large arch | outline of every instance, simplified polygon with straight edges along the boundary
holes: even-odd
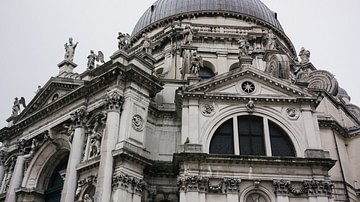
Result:
[[[64,135],[60,135],[52,141],[47,141],[34,155],[34,156],[30,162],[23,179],[22,186],[27,189],[33,189],[38,190],[44,193],[50,182],[50,178],[54,171],[61,161],[68,157],[70,150],[70,144],[68,140],[68,136]]]
[[[306,148],[306,142],[303,138],[301,134],[301,130],[295,127],[287,120],[280,113],[274,109],[265,107],[257,107],[255,111],[251,115],[257,116],[264,117],[280,126],[288,135],[290,139],[293,144],[295,151],[297,157],[304,157],[304,152]],[[220,110],[218,115],[213,117],[216,117],[210,121],[205,123],[201,128],[200,140],[200,144],[204,144],[204,152],[208,153],[211,140],[217,128],[221,126],[224,122],[231,118],[245,115],[249,115],[245,106],[240,107],[238,106],[230,106],[224,108]]]

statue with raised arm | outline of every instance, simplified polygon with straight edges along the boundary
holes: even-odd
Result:
[[[74,57],[75,49],[77,46],[78,42],[77,41],[74,45],[73,42],[73,40],[70,36],[69,41],[69,43],[65,43],[64,45],[65,49],[65,54],[64,58],[67,62],[68,61],[72,62]]]

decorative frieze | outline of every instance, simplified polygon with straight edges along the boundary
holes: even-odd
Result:
[[[109,93],[108,92],[106,99],[106,106],[108,110],[120,110],[124,101],[123,97],[116,91],[114,91]]]
[[[208,177],[198,176],[188,176],[184,177],[179,177],[178,180],[178,185],[180,190],[185,192],[194,191],[201,192],[230,193],[235,192],[239,192],[239,186],[241,181],[240,179],[232,178],[223,178],[219,180],[214,180],[218,182],[218,183],[211,182],[209,178]]]
[[[309,196],[329,196],[332,194],[332,190],[334,185],[330,182],[329,181],[317,180],[308,181],[306,180],[299,184],[291,184],[291,182],[287,180],[273,180],[273,185],[275,189],[275,193],[278,195],[301,195],[305,194]]]
[[[113,175],[113,180],[112,185],[113,189],[116,188],[122,188],[126,190],[131,190],[135,193],[141,194],[144,190],[145,190],[146,186],[145,182],[141,179],[136,178],[123,173],[119,173],[114,176]]]

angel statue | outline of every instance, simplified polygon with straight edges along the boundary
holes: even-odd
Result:
[[[70,36],[69,41],[69,43],[65,43],[64,45],[65,49],[65,55],[64,59],[67,61],[68,61],[72,62],[74,57],[75,49],[77,46],[78,42],[74,44],[73,45],[73,40]]]
[[[119,31],[117,39],[119,40],[118,44],[118,48],[121,50],[124,50],[128,48],[130,44],[130,35],[128,33],[124,33],[120,32]]]
[[[92,51],[91,49],[90,54],[87,58],[88,58],[88,61],[87,66],[88,70],[91,70],[95,68],[95,61],[103,63],[105,63],[104,58],[104,54],[100,51],[98,51],[98,55],[95,54],[93,50]]]

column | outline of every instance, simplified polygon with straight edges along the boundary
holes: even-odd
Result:
[[[10,183],[7,192],[5,201],[8,202],[12,202],[16,201],[16,195],[15,190],[19,188],[20,188],[23,179],[24,169],[24,153],[22,153],[20,152],[16,159],[15,167],[14,168],[12,172],[10,168],[8,175],[11,175]]]
[[[97,179],[97,183],[95,196],[96,200],[94,201],[104,202],[111,201],[112,182],[113,168],[114,160],[112,154],[112,152],[115,148],[116,143],[119,132],[120,114],[120,110],[123,103],[123,99],[118,92],[114,91],[109,93],[106,102],[107,110],[107,117],[105,129],[105,132],[102,139],[101,156],[100,162]]]
[[[77,171],[76,166],[81,162],[84,145],[85,135],[85,129],[84,127],[86,120],[87,113],[84,107],[75,111],[75,113],[71,114],[71,119],[73,120],[74,128],[75,128],[73,136],[69,159],[67,167],[66,174],[63,191],[62,192],[61,202],[65,202],[74,201],[75,194],[77,183]]]

